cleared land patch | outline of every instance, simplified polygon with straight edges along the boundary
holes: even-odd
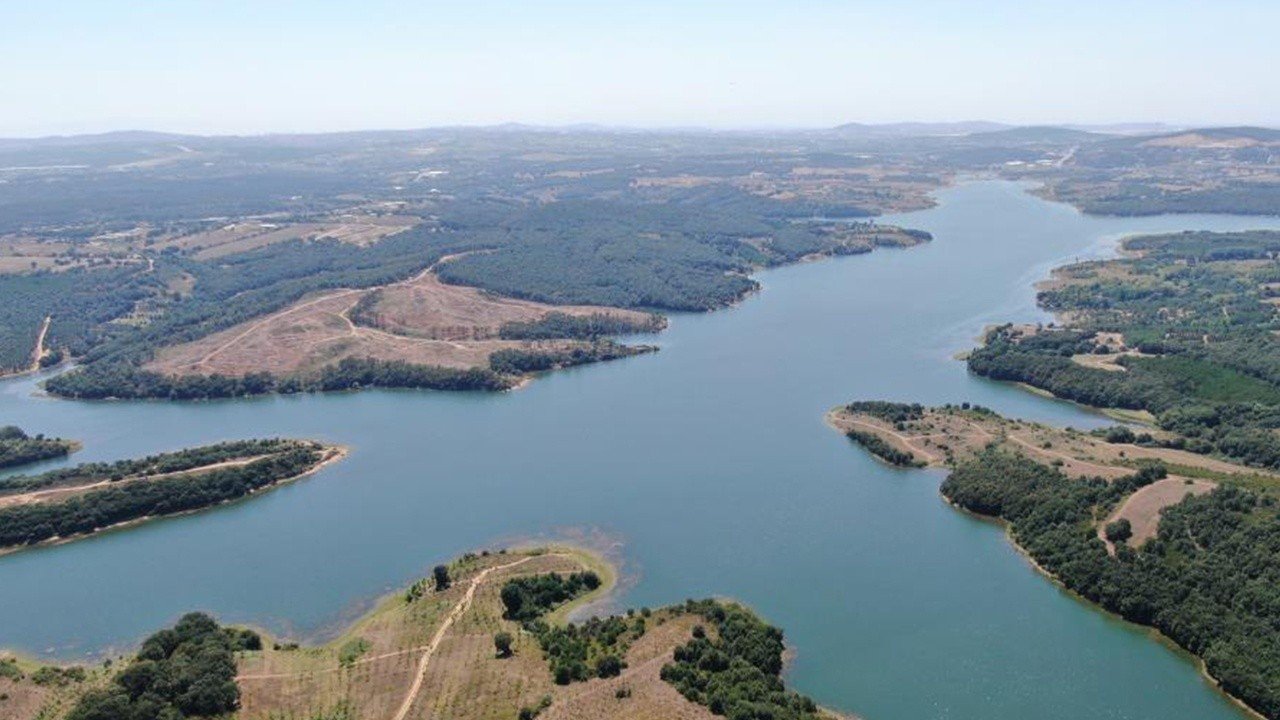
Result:
[[[1156,536],[1161,511],[1184,500],[1187,495],[1203,495],[1218,486],[1212,481],[1177,477],[1168,477],[1139,489],[1129,496],[1105,522],[1109,523],[1122,519],[1129,520],[1132,536],[1128,541],[1130,545],[1136,547]],[[1105,523],[1099,526],[1100,537],[1106,542],[1104,533]]]
[[[408,281],[371,289],[339,290],[304,299],[276,313],[232,327],[195,341],[162,349],[145,368],[167,375],[200,374],[241,375],[257,372],[285,375],[312,370],[349,358],[372,358],[451,368],[487,367],[491,353],[505,348],[555,352],[586,344],[568,340],[503,340],[498,335],[506,323],[539,321],[554,313],[580,317],[600,315],[643,323],[651,320],[645,313],[594,306],[557,306],[504,298],[474,288],[442,284],[431,269]]]

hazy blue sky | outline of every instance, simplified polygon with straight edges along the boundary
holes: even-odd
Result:
[[[422,127],[447,124],[588,122],[648,126],[827,126],[849,121],[992,119],[1017,122],[1095,122],[1159,120],[1181,123],[1280,125],[1280,0],[993,0],[974,2],[935,0],[795,0],[784,2],[460,0],[456,2],[216,0],[0,0],[0,135],[34,135],[132,128],[215,133]]]

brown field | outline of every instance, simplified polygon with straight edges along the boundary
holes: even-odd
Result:
[[[1108,523],[1123,518],[1130,520],[1133,535],[1127,542],[1135,548],[1156,535],[1161,511],[1165,508],[1180,502],[1189,494],[1200,495],[1208,492],[1217,486],[1210,481],[1176,477],[1169,477],[1141,488],[1128,497],[1114,513],[1099,525],[1099,537],[1106,541],[1101,529]]]
[[[162,349],[146,368],[166,374],[208,374],[241,375],[252,372],[268,372],[282,375],[319,368],[349,357],[365,357],[455,368],[486,367],[489,355],[496,350],[515,347],[555,349],[573,345],[573,341],[514,341],[497,339],[498,329],[506,322],[536,320],[552,312],[580,315],[603,313],[645,319],[645,314],[610,308],[583,306],[554,306],[499,297],[476,289],[442,284],[432,271],[426,271],[414,279],[376,289],[337,290],[308,298],[263,318],[249,321],[195,341]],[[379,327],[362,326],[352,320],[351,312],[363,297],[378,292],[370,312]]]
[[[1070,477],[1099,477],[1114,479],[1132,474],[1141,461],[1161,460],[1168,467],[1170,476],[1131,495],[1109,520],[1128,516],[1134,531],[1133,546],[1155,535],[1161,509],[1181,500],[1187,491],[1199,494],[1213,489],[1220,482],[1234,482],[1253,486],[1277,484],[1280,475],[1181,450],[1112,443],[1087,433],[954,408],[927,408],[923,418],[905,423],[900,429],[873,416],[851,413],[841,406],[827,413],[828,423],[843,433],[853,430],[873,433],[898,450],[905,451],[932,467],[953,467],[992,445],[1056,467]]]

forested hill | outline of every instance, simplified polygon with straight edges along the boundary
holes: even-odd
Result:
[[[1053,285],[1039,294],[1041,306],[1067,316],[1070,325],[1052,328],[998,327],[988,335],[985,346],[973,352],[968,359],[970,370],[990,378],[1027,383],[1068,399],[1095,406],[1143,410],[1154,414],[1156,423],[1171,434],[1159,441],[1203,453],[1212,453],[1261,467],[1280,469],[1280,303],[1280,232],[1187,233],[1131,238],[1123,247],[1134,256],[1109,261],[1083,263],[1058,270]]]

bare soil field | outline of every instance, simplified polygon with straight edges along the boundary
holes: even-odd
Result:
[[[1156,535],[1161,511],[1165,508],[1180,502],[1189,494],[1200,495],[1208,492],[1217,486],[1212,481],[1175,477],[1169,477],[1139,489],[1127,498],[1105,522],[1099,524],[1099,536],[1104,538],[1101,530],[1107,523],[1123,518],[1129,520],[1133,534],[1128,542],[1132,547],[1137,547]]]
[[[499,297],[473,288],[445,285],[430,270],[409,281],[373,289],[338,290],[311,297],[265,317],[249,321],[195,341],[162,349],[145,368],[165,374],[219,374],[236,376],[259,371],[282,375],[317,369],[349,357],[401,360],[416,364],[456,368],[484,367],[493,351],[506,348],[555,350],[576,345],[573,341],[518,341],[497,339],[498,330],[505,322],[537,320],[554,311],[578,316],[597,313],[645,319],[645,314],[610,308],[582,306],[554,306]],[[372,316],[378,328],[357,324],[351,316],[358,302],[374,292],[373,305],[363,315]]]
[[[413,337],[447,340],[487,340],[497,338],[502,325],[509,322],[532,322],[542,319],[551,311],[574,316],[606,315],[642,323],[649,317],[641,312],[596,306],[552,306],[547,304],[504,297],[473,288],[442,283],[432,272],[405,284],[390,286],[378,292],[375,303],[368,311],[374,326],[392,333]]]

